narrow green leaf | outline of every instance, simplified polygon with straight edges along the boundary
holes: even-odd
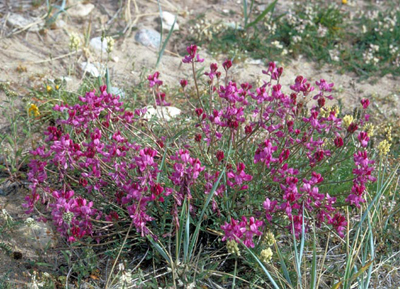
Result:
[[[187,202],[186,213],[187,215],[185,228],[184,245],[184,259],[186,263],[190,260],[188,258],[188,254],[190,239],[190,214],[189,209],[190,205],[189,201]]]
[[[200,231],[201,223],[202,223],[204,214],[211,200],[215,193],[222,178],[225,174],[226,169],[226,165],[219,176],[219,177],[212,188],[212,189],[209,194],[201,212],[198,223],[197,223],[195,231],[192,237],[192,238],[189,249],[189,260],[190,258],[192,253],[195,245],[197,241],[198,235]],[[227,156],[228,160],[232,149],[232,142],[230,142],[229,148]]]
[[[290,278],[290,275],[283,257],[278,246],[276,242],[275,243],[275,248],[278,254],[279,260],[280,258],[280,263],[283,274],[286,280],[292,288],[293,286],[293,285]]]
[[[279,289],[280,289],[279,287],[268,271],[264,265],[259,259],[252,251],[251,249],[246,246],[245,246],[241,240],[239,240],[244,247],[252,256],[260,266],[274,287],[274,288]]]
[[[109,73],[109,69],[107,66],[106,71],[106,79],[107,93],[111,93],[111,82]]]
[[[171,261],[167,254],[155,240],[149,235],[147,237],[150,242],[151,242],[154,247],[164,258],[170,265],[171,263]]]
[[[276,0],[269,5],[267,7],[254,21],[245,26],[245,30],[246,29],[255,25],[265,17],[268,13],[274,9],[276,4],[278,0]]]
[[[170,30],[165,41],[163,43],[161,47],[162,37],[162,33],[163,29],[162,24],[162,11],[160,3],[159,4],[159,0],[158,3],[160,11],[161,32],[160,37],[160,51],[159,51],[157,60],[156,64],[156,68],[157,68],[160,62],[166,48],[168,42],[174,30],[174,29],[176,22],[176,15],[174,21]]]
[[[314,236],[313,243],[313,256],[312,261],[311,278],[311,283],[312,287],[310,288],[316,289],[317,276],[316,259],[316,238],[315,231],[314,229],[313,236]],[[315,229],[315,224],[314,227]]]
[[[247,6],[247,0],[243,0],[243,7],[244,21],[244,25],[246,28],[248,21]]]

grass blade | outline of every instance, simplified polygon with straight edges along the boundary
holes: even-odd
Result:
[[[210,192],[204,205],[200,215],[198,223],[197,223],[195,231],[192,237],[192,238],[189,249],[189,260],[190,258],[197,240],[204,214],[211,200],[215,193],[222,178],[225,174],[226,170],[226,166],[225,166],[216,182],[214,184],[211,191]],[[227,159],[229,159],[232,147],[232,142],[230,142],[229,148],[227,156]]]
[[[160,33],[160,48],[156,64],[156,68],[157,68],[160,62],[166,48],[166,46],[171,36],[175,26],[177,18],[176,15],[174,21],[165,41],[162,43],[162,47],[161,45],[163,33],[162,16],[162,11],[161,6],[159,0],[158,1],[158,2],[160,13],[161,32]]]
[[[246,29],[255,25],[263,19],[267,14],[273,10],[274,10],[275,6],[277,2],[277,0],[276,0],[269,5],[267,7],[254,21],[245,26],[245,30]]]
[[[316,288],[317,276],[316,277],[317,272],[316,263],[316,238],[315,231],[314,229],[313,236],[314,236],[313,243],[313,256],[312,260],[311,277],[311,288]],[[315,229],[315,224],[314,227]]]
[[[148,235],[148,239],[152,244],[156,250],[160,253],[169,264],[171,264],[171,260],[168,255],[160,245],[154,240],[152,236]]]
[[[275,243],[275,248],[277,252],[280,262],[280,266],[282,270],[284,276],[286,280],[292,288],[293,286],[293,285],[290,278],[290,275],[285,262],[278,246],[276,242]]]
[[[274,288],[279,289],[280,289],[279,287],[268,271],[264,265],[259,259],[252,251],[251,249],[244,245],[242,241],[240,240],[239,240],[244,247],[256,261],[260,266],[274,287]]]
[[[246,28],[248,21],[247,6],[247,0],[243,0],[243,7],[244,21],[244,25]]]

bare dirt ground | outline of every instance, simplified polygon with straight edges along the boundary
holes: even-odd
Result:
[[[143,27],[157,29],[159,10],[156,0],[144,0],[130,1],[130,9],[127,10],[125,1],[97,0],[82,2],[94,4],[94,9],[90,14],[82,18],[68,12],[61,15],[51,27],[36,31],[29,30],[19,31],[9,25],[7,19],[13,13],[28,17],[44,17],[47,11],[45,1],[9,0],[0,0],[0,82],[9,82],[12,89],[18,92],[20,98],[28,94],[30,88],[40,89],[48,79],[69,77],[67,89],[73,91],[81,84],[83,75],[80,69],[69,75],[70,58],[69,41],[70,32],[77,33],[83,39],[86,32],[90,31],[90,38],[101,36],[103,30],[110,31],[112,37],[125,29],[126,33],[117,38],[111,60],[109,64],[113,85],[123,89],[136,85],[139,81],[139,75],[144,69],[149,73],[154,72],[158,53],[157,49],[145,47],[135,41],[136,30]],[[400,80],[390,75],[360,82],[354,74],[338,74],[333,67],[325,66],[320,69],[311,61],[301,57],[285,65],[283,85],[292,83],[297,75],[302,75],[313,82],[322,78],[336,84],[335,96],[342,100],[345,109],[351,111],[358,103],[361,98],[377,95],[383,98],[378,108],[383,117],[393,114],[398,115],[400,106]],[[189,70],[180,63],[187,43],[186,38],[189,27],[185,24],[202,12],[209,18],[222,17],[222,10],[229,9],[239,12],[228,21],[241,21],[241,1],[223,0],[204,1],[200,0],[161,1],[163,10],[176,14],[181,29],[174,33],[158,69],[161,73],[161,77],[167,85],[177,85],[180,79],[188,76]],[[27,259],[44,259],[45,262],[55,264],[55,258],[52,254],[52,249],[47,250],[47,256],[42,255],[44,250],[32,248],[30,244],[24,242],[20,232],[16,231],[5,239],[14,251],[22,252],[24,258],[17,260],[0,250],[0,277],[10,271],[9,279],[14,279],[17,287],[30,279],[27,274],[31,268]],[[22,221],[26,218],[20,205],[24,193],[20,191],[8,196],[0,196],[0,209],[5,208],[15,220]],[[235,65],[232,76],[243,81],[254,81],[265,67],[263,63],[246,62]],[[77,65],[85,61],[96,62],[100,61],[100,55],[89,48],[84,48],[77,56]],[[204,65],[208,66],[210,62],[223,61],[226,56],[220,55],[216,60],[203,49],[200,54],[206,59]],[[278,1],[278,10],[285,11],[292,1]],[[68,6],[75,5],[81,1],[69,1]],[[256,1],[257,6],[264,4],[269,1]],[[5,96],[0,93],[0,102],[5,101]],[[391,97],[390,102],[384,102],[387,96]],[[0,119],[0,126],[6,120]],[[33,3],[41,3],[38,7]],[[127,29],[130,22],[131,28]]]

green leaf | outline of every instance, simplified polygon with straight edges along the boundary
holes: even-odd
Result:
[[[165,41],[163,42],[162,47],[160,45],[160,50],[158,54],[158,56],[156,64],[156,68],[157,68],[160,62],[166,48],[166,46],[174,30],[174,27],[176,23],[176,15],[175,18],[171,28],[169,32]],[[161,32],[160,36],[162,42],[162,33],[163,29],[162,24],[162,11],[160,3],[159,4],[159,0],[158,3],[160,11]]]
[[[279,287],[268,271],[264,265],[259,259],[252,251],[251,249],[246,246],[245,246],[241,240],[239,240],[244,247],[256,261],[260,266],[274,287],[274,288],[279,289],[280,289]]]
[[[150,242],[151,242],[154,247],[164,258],[169,264],[171,264],[171,260],[167,254],[161,246],[149,235],[147,237]]]
[[[270,11],[274,10],[275,6],[277,2],[277,0],[276,0],[269,5],[267,7],[254,21],[245,26],[245,30],[246,29],[255,25],[265,17]]]

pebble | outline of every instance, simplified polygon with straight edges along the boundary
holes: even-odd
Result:
[[[247,59],[244,61],[248,64],[257,65],[262,65],[266,62],[261,61],[263,60],[257,59]]]
[[[125,92],[121,89],[117,87],[111,87],[110,91],[111,93],[111,94],[115,95],[119,95],[122,99],[125,98]]]
[[[135,36],[135,40],[141,44],[145,46],[153,47],[158,49],[160,46],[161,41],[161,37],[160,33],[152,29],[143,28],[139,30],[138,31]]]
[[[80,65],[83,72],[87,72],[86,73],[91,75],[92,77],[96,77],[100,76],[100,72],[98,67],[100,67],[100,64],[98,63],[94,63],[82,62]]]
[[[106,53],[107,49],[107,43],[106,39],[103,39],[103,43],[101,40],[101,37],[95,37],[90,40],[90,48],[96,52],[101,53],[101,52]]]
[[[7,196],[18,191],[18,189],[20,186],[18,183],[12,182],[8,180],[7,180],[1,184],[0,187],[0,196]]]
[[[77,5],[73,6],[69,9],[68,10],[68,15],[75,18],[84,18],[90,14],[94,8],[95,7],[94,5],[90,3],[88,4],[84,4],[78,3]]]
[[[49,224],[41,222],[36,222],[30,225],[24,223],[18,230],[19,237],[25,244],[29,244],[33,249],[40,250],[45,249],[49,244],[51,247],[55,247],[54,233],[52,229]]]
[[[169,12],[165,11],[163,11],[162,14],[162,26],[163,30],[170,31],[175,20],[175,15]],[[179,30],[179,25],[176,21],[173,29],[174,31]]]
[[[30,17],[26,18],[19,14],[12,13],[8,16],[7,21],[12,27],[20,29],[25,27],[39,20]],[[31,26],[28,30],[34,32],[39,31],[43,26],[43,21],[39,21],[41,22]]]
[[[179,108],[168,106],[157,106],[157,110],[152,106],[147,106],[147,111],[145,115],[145,117],[150,118],[154,117],[162,119],[165,118],[166,122],[177,116],[181,114],[181,110]]]

